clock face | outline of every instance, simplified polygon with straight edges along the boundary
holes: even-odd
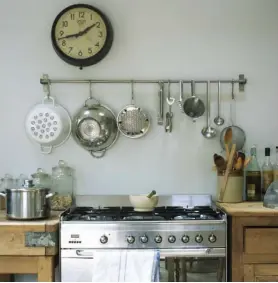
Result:
[[[52,42],[55,50],[60,57],[69,64],[82,67],[92,65],[103,59],[109,51],[112,45],[113,37],[113,33],[111,25],[106,16],[96,8],[89,5],[82,4],[78,4],[67,7],[55,19],[52,29]]]

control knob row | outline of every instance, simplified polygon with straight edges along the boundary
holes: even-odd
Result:
[[[144,244],[148,243],[148,239],[147,235],[144,235],[140,237],[140,242]],[[106,235],[102,235],[100,238],[100,242],[103,244],[107,243],[108,242],[108,238]],[[209,242],[214,243],[216,242],[216,237],[214,234],[210,234],[208,238]],[[133,244],[135,241],[135,237],[130,235],[128,236],[127,237],[127,241],[129,244]],[[181,239],[182,242],[184,243],[188,243],[190,239],[188,235],[183,235]],[[195,238],[196,243],[200,243],[204,240],[203,239],[202,235],[198,234]],[[168,242],[171,243],[175,243],[176,239],[177,238],[173,235],[170,235],[168,238]],[[154,240],[156,243],[160,243],[162,242],[162,238],[160,235],[156,235]]]
[[[140,237],[140,242],[144,244],[146,244],[148,241],[148,236],[146,235],[144,235]],[[190,239],[188,235],[183,235],[181,239],[181,240],[183,243],[187,243],[191,240]],[[133,244],[135,241],[135,237],[133,236],[127,236],[127,241],[129,244]],[[199,234],[195,237],[195,241],[200,244],[203,240],[203,236]],[[208,238],[209,242],[214,243],[216,242],[216,236],[213,234],[211,234]],[[173,235],[170,235],[168,238],[168,242],[171,243],[175,243],[176,239],[177,238]],[[155,236],[154,240],[156,243],[160,243],[162,242],[162,238],[160,235],[156,235],[158,236]],[[101,239],[102,244],[107,242],[107,240],[106,238],[106,242],[103,242]],[[105,236],[101,236],[104,237],[108,238]]]

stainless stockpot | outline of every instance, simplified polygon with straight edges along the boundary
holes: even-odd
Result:
[[[50,192],[50,188],[40,188],[34,186],[32,180],[25,180],[23,187],[18,188],[6,189],[5,192],[1,192],[0,195],[6,198],[6,216],[10,219],[25,220],[40,219],[49,218],[51,213],[50,198],[55,194]]]

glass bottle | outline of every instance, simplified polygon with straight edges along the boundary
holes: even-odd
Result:
[[[56,193],[52,198],[51,201],[51,206],[52,210],[62,211],[72,206],[73,202],[73,171],[71,167],[67,166],[66,162],[62,160],[58,161],[58,166],[53,167],[52,170],[52,191]]]
[[[256,148],[257,147],[253,146],[250,151],[251,157],[250,161],[245,171],[245,189],[246,201],[261,201],[261,172],[259,164],[257,160],[256,152]]]
[[[39,188],[47,188],[51,189],[52,183],[51,175],[48,174],[43,171],[43,169],[39,168],[38,168],[36,173],[32,174],[31,177],[32,177],[34,186],[38,187]]]
[[[273,167],[273,173],[274,181],[278,181],[278,146],[276,146],[276,162]]]
[[[262,194],[262,196],[263,198],[269,186],[273,181],[273,166],[270,160],[270,148],[268,147],[266,148],[265,149],[265,160],[262,167],[263,179]]]

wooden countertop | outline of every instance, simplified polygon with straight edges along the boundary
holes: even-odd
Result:
[[[216,205],[225,212],[229,215],[234,216],[278,216],[278,209],[273,209],[267,208],[263,206],[263,202],[252,202],[232,203],[223,203],[217,202]]]
[[[58,226],[59,222],[59,218],[61,213],[57,212],[52,212],[50,218],[41,220],[11,220],[6,218],[6,215],[5,210],[0,210],[0,226],[3,225],[18,225],[25,226],[30,225],[45,226]]]

